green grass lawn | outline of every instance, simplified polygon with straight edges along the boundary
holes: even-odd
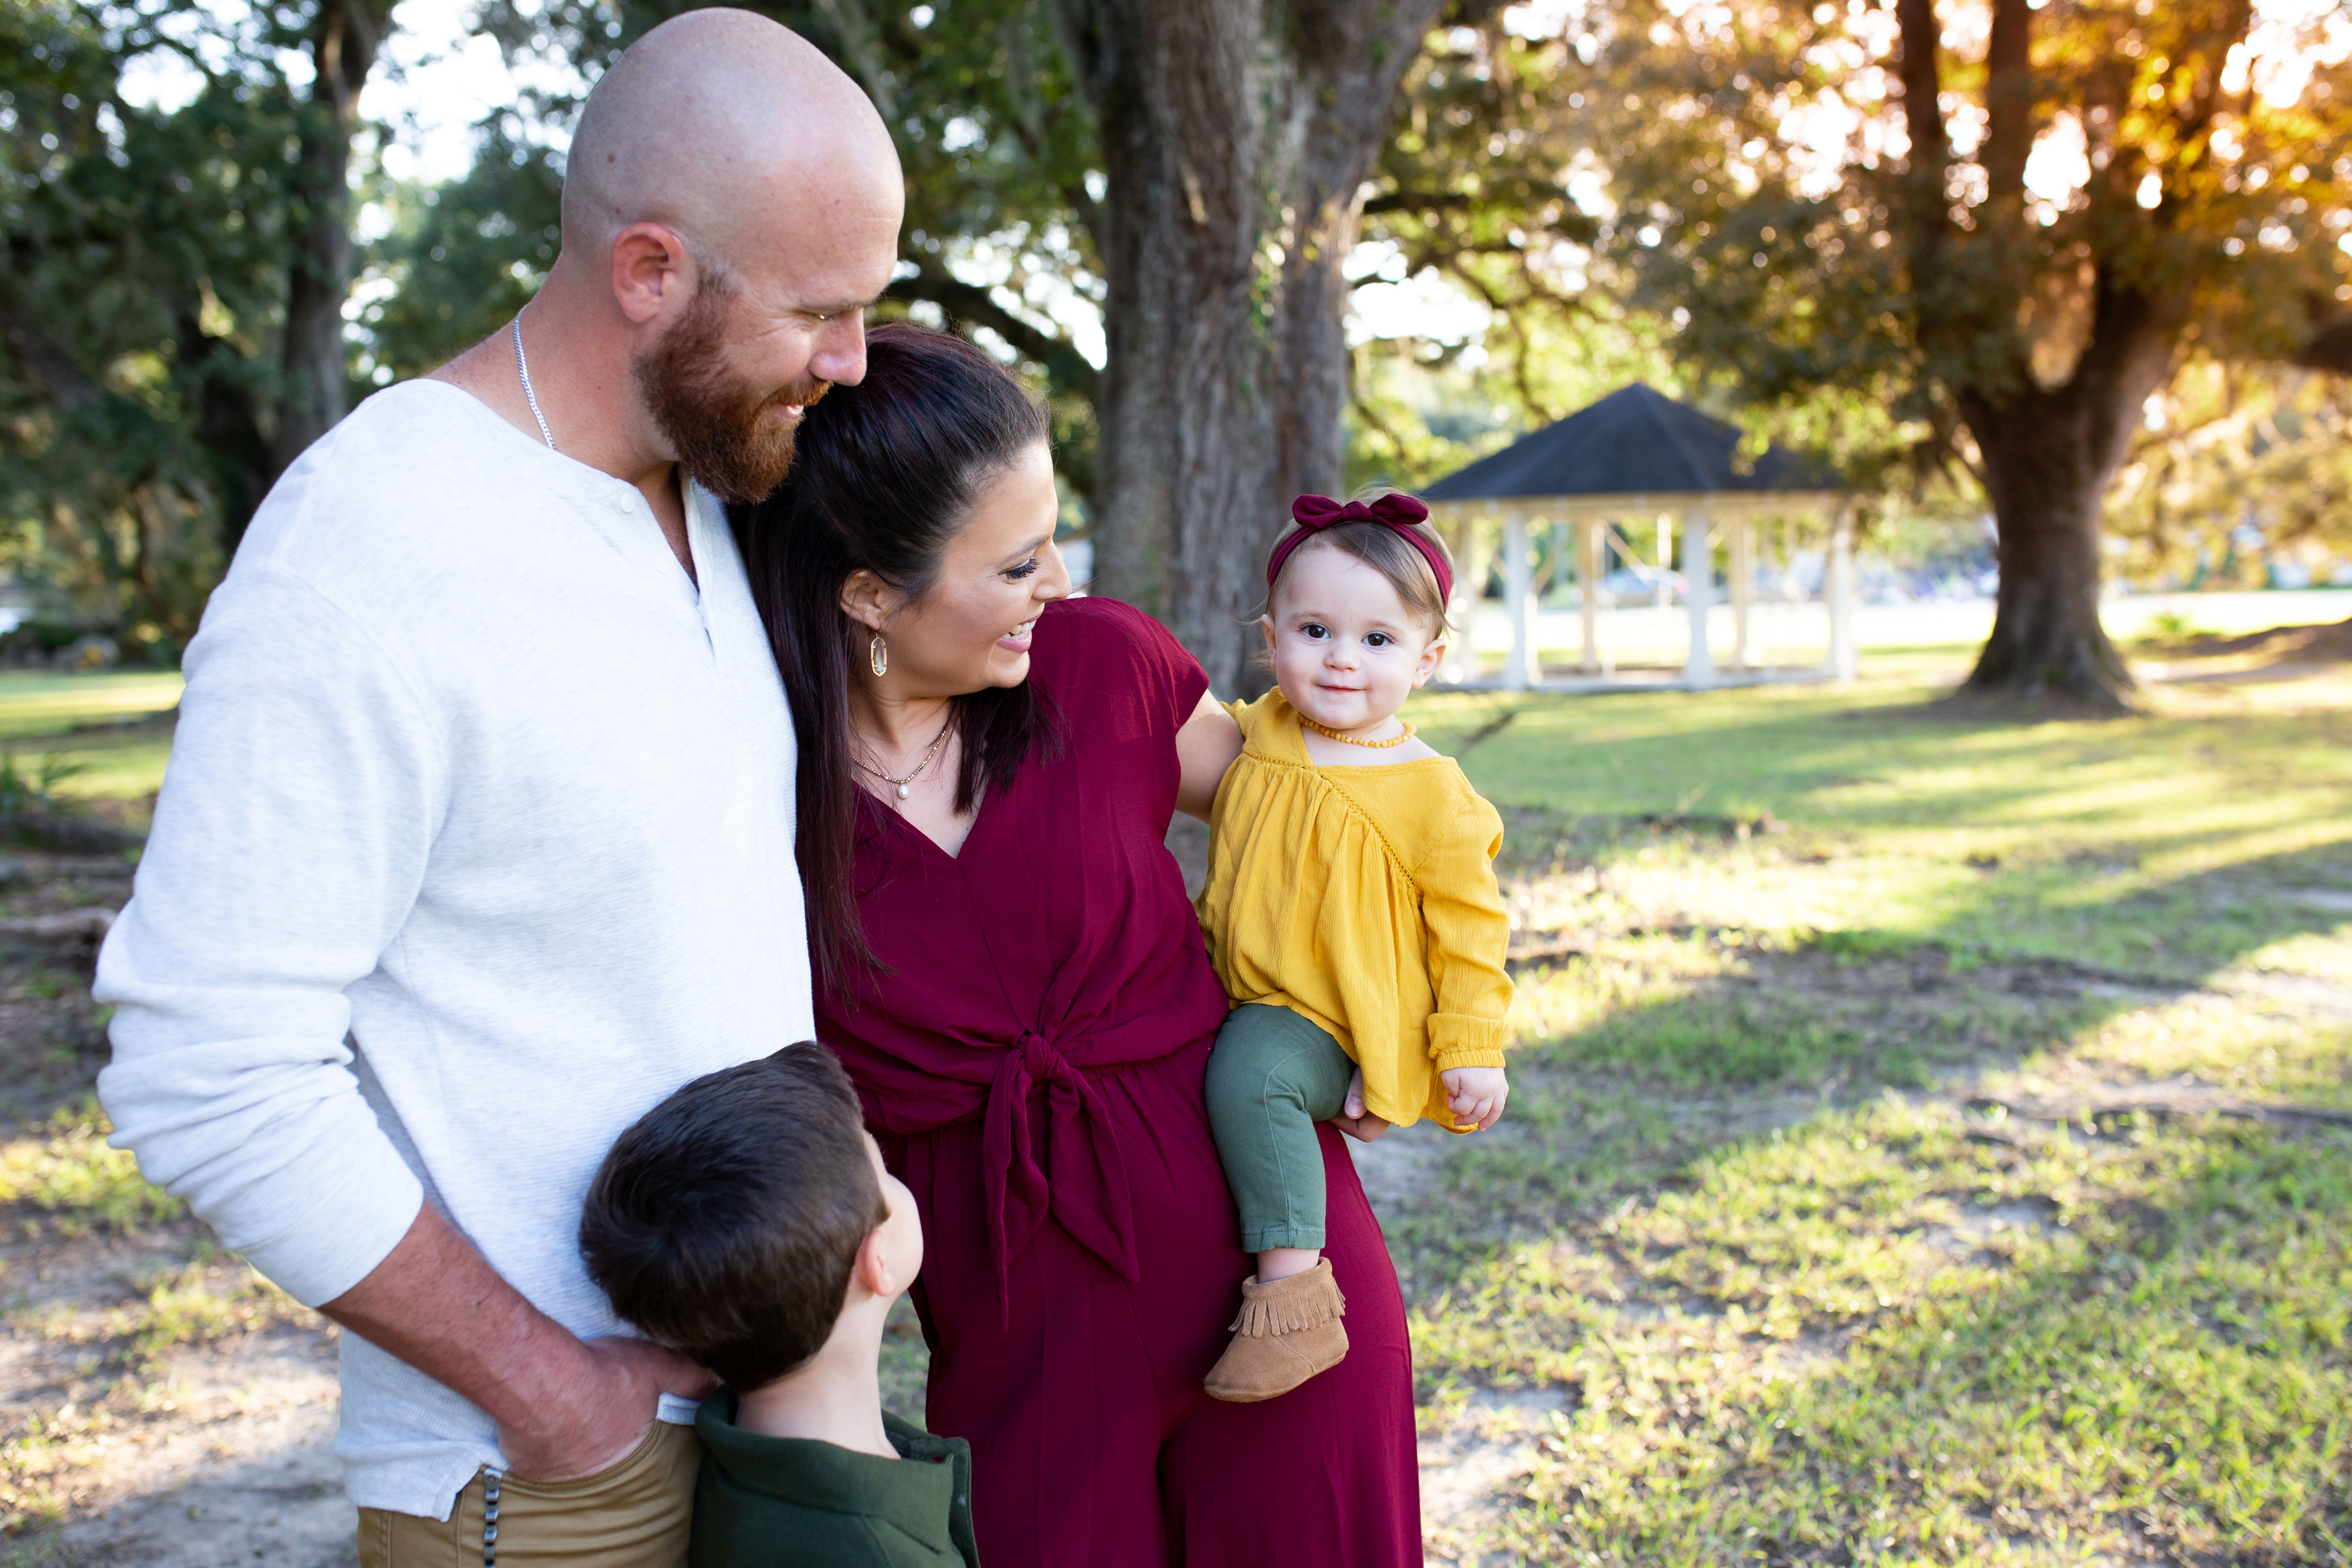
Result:
[[[1427,1524],[1436,1562],[1542,1564],[2352,1563],[2352,1126],[2329,1115],[2352,1110],[2352,672],[2186,684],[2151,694],[2149,716],[2104,722],[1997,723],[1945,717],[1932,702],[1965,668],[1969,649],[1877,650],[1861,686],[1587,698],[1430,695],[1411,714],[1504,810],[1518,993],[1510,1115],[1493,1134],[1395,1133],[1366,1159],[1412,1311],[1423,1433],[1433,1452],[1493,1458],[1465,1490],[1434,1465]],[[138,801],[160,778],[168,723],[76,730],[169,709],[168,677],[0,678],[0,752],[83,764],[65,788]],[[77,1122],[0,1145],[0,1184],[14,1215],[55,1228],[144,1212],[135,1178]],[[885,1357],[893,1402],[919,1414],[923,1352],[901,1323]],[[152,1298],[137,1352],[188,1313]]]
[[[47,769],[58,796],[119,803],[115,814],[143,817],[146,800],[159,788],[169,752],[171,712],[179,701],[183,682],[177,671],[138,670],[75,675],[0,670],[0,754],[11,758],[19,773],[37,782]]]
[[[2250,1108],[2352,1110],[2352,680],[2339,676],[2158,696],[2151,718],[2003,725],[1945,718],[1925,700],[1964,666],[1960,650],[1926,651],[1862,687],[1575,699],[1459,694],[1420,699],[1414,717],[1510,819],[1504,866],[1522,950],[1511,1119],[1480,1140],[1415,1133],[1417,1182],[1388,1222],[1412,1300],[1425,1435],[1499,1429],[1520,1461],[1492,1510],[1428,1522],[1440,1561],[1550,1563],[2352,1562],[2352,1124],[2242,1115]],[[2000,1101],[2085,1108],[2015,1117]]]

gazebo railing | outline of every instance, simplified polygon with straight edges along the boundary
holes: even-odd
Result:
[[[1634,684],[1692,689],[1793,680],[1852,680],[1855,676],[1853,526],[1850,497],[1836,491],[1737,491],[1682,495],[1544,497],[1433,502],[1433,521],[1453,536],[1461,567],[1454,616],[1463,634],[1440,677],[1450,684],[1492,686],[1511,689],[1591,689]],[[1633,520],[1654,518],[1662,530],[1656,595],[1664,616],[1670,578],[1664,545],[1678,528],[1685,570],[1683,595],[1685,627],[1680,677],[1663,680],[1625,678],[1602,637],[1603,582],[1612,549],[1624,561],[1643,560],[1625,527]],[[1781,556],[1793,555],[1792,520],[1805,515],[1826,521],[1820,599],[1827,618],[1827,650],[1817,665],[1779,667],[1769,652],[1756,593],[1760,525],[1777,520],[1784,523]],[[1532,528],[1549,524],[1555,539],[1545,583],[1556,588],[1565,562],[1558,546],[1566,532],[1574,534],[1580,646],[1574,677],[1546,679],[1539,661]],[[1511,637],[1499,681],[1486,677],[1472,647],[1471,615],[1492,564],[1492,534],[1480,525],[1499,524],[1504,603]],[[1728,659],[1719,668],[1709,634],[1717,601],[1713,566],[1718,537],[1727,548],[1732,636]],[[1791,562],[1782,560],[1778,581],[1785,585]]]

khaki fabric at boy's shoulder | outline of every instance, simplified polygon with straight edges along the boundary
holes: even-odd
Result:
[[[1363,1070],[1368,1109],[1395,1124],[1428,1118],[1453,1128],[1438,1072],[1454,1067],[1501,1066],[1512,987],[1504,968],[1509,925],[1491,867],[1502,836],[1499,815],[1474,791],[1452,758],[1325,769],[1310,763],[1296,713],[1278,690],[1234,710],[1246,742],[1213,805],[1210,869],[1198,906],[1212,961],[1232,1000],[1286,1005],[1330,1033]]]
[[[690,1568],[977,1568],[979,1559],[971,1519],[971,1448],[961,1438],[939,1438],[886,1414],[885,1423],[900,1458],[890,1459],[814,1440],[777,1438],[744,1431],[735,1424],[736,1397],[725,1393],[704,1400],[696,1425],[707,1450],[696,1493]]]

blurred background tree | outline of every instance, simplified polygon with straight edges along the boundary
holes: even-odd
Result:
[[[2262,552],[2228,552],[2250,505],[2278,541],[2332,538],[2340,379],[2283,367],[2352,368],[2345,237],[2347,5],[2315,0],[2284,17],[2242,5],[1984,4],[1421,0],[1423,9],[1233,0],[1150,6],[1123,0],[796,0],[764,7],[842,62],[883,109],[908,170],[908,226],[887,309],[963,330],[1022,369],[1050,401],[1071,529],[1096,538],[1097,584],[1166,615],[1230,689],[1248,687],[1236,621],[1289,492],[1381,479],[1415,485],[1636,379],[1828,460],[1891,511],[2000,517],[2004,589],[1979,687],[2118,700],[2127,680],[2095,616],[2101,567],[2218,584]],[[386,14],[380,0],[310,0],[227,16],[184,0],[137,12],[35,0],[5,12],[8,279],[0,279],[0,474],[16,568],[169,647],[184,637],[257,497],[334,400],[424,371],[509,320],[552,259],[562,144],[582,89],[672,0],[486,0],[478,20],[517,65],[559,60],[571,74],[491,106],[459,178],[391,179],[353,106]],[[122,92],[121,73],[160,52],[194,62],[196,89],[173,106]],[[316,193],[339,155],[366,215]],[[341,381],[321,374],[323,329],[341,353]],[[329,323],[315,282],[347,279]]]
[[[2131,679],[2098,622],[2104,503],[2152,406],[2187,353],[2239,363],[2305,355],[2352,297],[2342,241],[2352,163],[2352,76],[2343,6],[2306,6],[2258,22],[2250,0],[2004,0],[1938,7],[1929,0],[1801,5],[1748,0],[1697,8],[1639,0],[1613,8],[1604,54],[1614,72],[1599,107],[1622,128],[1612,177],[1630,298],[1675,322],[1670,352],[1735,376],[1744,397],[1786,407],[1841,395],[1885,411],[1920,476],[1955,468],[1984,489],[2000,527],[2000,584],[1994,631],[1968,683],[1971,693],[2121,705]]]
[[[2301,587],[2326,581],[2317,574],[2337,557],[2352,552],[2352,382],[2301,367],[2237,363],[2200,356],[2184,367],[2138,431],[2108,506],[2115,568],[2143,584],[2188,589]]]
[[[268,485],[348,405],[342,314],[352,268],[348,172],[358,92],[371,67],[390,0],[319,0],[227,15],[185,4],[99,10],[61,0],[13,0],[0,10],[0,231],[8,253],[0,275],[0,498],[8,566],[53,585],[140,644],[171,653],[192,634],[205,597]],[[122,79],[134,60],[169,53],[197,85],[189,102],[167,108],[127,95]]]

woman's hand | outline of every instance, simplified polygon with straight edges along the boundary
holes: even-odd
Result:
[[[1383,1118],[1367,1111],[1364,1101],[1363,1076],[1360,1068],[1353,1074],[1344,1100],[1342,1113],[1332,1119],[1334,1124],[1349,1136],[1365,1142],[1374,1142],[1392,1125]]]
[[[1204,693],[1198,706],[1179,731],[1175,741],[1181,771],[1176,809],[1186,815],[1206,822],[1220,782],[1243,748],[1242,735],[1237,723],[1212,694]]]

